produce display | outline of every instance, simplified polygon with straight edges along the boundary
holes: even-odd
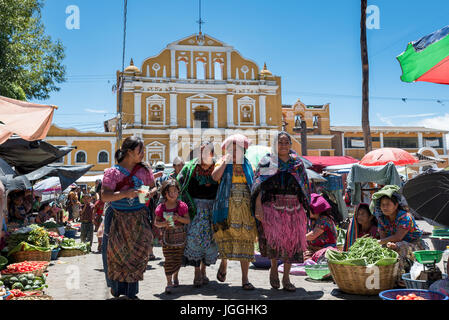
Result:
[[[48,221],[40,225],[43,227],[47,229],[53,229],[58,228],[63,226],[53,221]]]
[[[63,249],[67,250],[71,250],[75,249],[80,250],[87,253],[90,249],[90,247],[89,243],[75,243],[77,242],[73,239],[69,238],[64,238],[59,246]]]
[[[50,238],[48,233],[44,228],[34,224],[28,227],[19,229],[10,235],[7,240],[7,246],[10,251],[13,250],[22,243],[25,242],[31,245],[43,248],[48,248],[50,244]]]
[[[357,239],[347,252],[342,252],[334,250],[327,250],[325,255],[330,263],[347,265],[364,266],[373,265],[382,266],[390,265],[396,263],[398,259],[398,253],[390,249],[382,247],[377,241],[378,240],[368,237],[362,237]]]
[[[29,274],[24,274],[16,276],[17,275],[5,275],[0,278],[1,283],[0,286],[2,285],[6,287],[6,289],[15,290],[15,289],[23,291],[37,291],[42,290],[47,287],[46,283],[46,279],[45,275],[38,277],[31,273],[27,273]]]
[[[411,293],[407,295],[398,295],[396,296],[396,300],[428,300],[424,298],[416,295],[417,294]]]
[[[1,273],[3,275],[12,274],[23,273],[27,273],[43,269],[47,267],[49,263],[45,261],[24,261],[26,262],[17,263],[8,265],[6,269],[2,270]]]
[[[43,296],[43,295],[42,291],[28,291],[24,292],[18,289],[12,289],[14,290],[10,290],[11,295],[6,299],[8,300],[15,299],[32,297],[39,298],[37,297]],[[36,299],[39,300],[41,299]]]

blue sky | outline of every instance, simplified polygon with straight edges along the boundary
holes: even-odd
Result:
[[[298,98],[306,104],[331,104],[331,125],[361,125],[361,104],[360,7],[360,0],[325,0],[321,1],[287,0],[274,1],[258,0],[228,0],[224,1],[202,0],[203,32],[233,46],[245,57],[254,60],[261,68],[265,61],[269,70],[282,77],[282,104],[293,104]],[[75,127],[80,130],[102,131],[102,122],[116,114],[116,96],[112,91],[116,71],[122,68],[123,0],[46,0],[43,12],[43,21],[48,35],[63,42],[66,49],[67,82],[61,85],[61,91],[52,93],[49,100],[35,102],[59,105],[54,120],[56,124],[65,127]],[[442,85],[420,82],[411,84],[400,82],[401,70],[395,57],[405,50],[407,43],[448,25],[449,0],[418,1],[414,0],[369,0],[367,4],[379,7],[380,29],[367,30],[370,65],[370,125],[423,125],[434,128],[449,129],[449,87]],[[160,1],[128,0],[128,16],[125,67],[131,59],[140,67],[144,59],[160,52],[169,43],[198,32],[198,0],[170,0]],[[66,29],[66,7],[76,4],[80,11],[80,29]]]

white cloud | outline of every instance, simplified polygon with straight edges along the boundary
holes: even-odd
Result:
[[[103,114],[107,113],[107,110],[100,110],[87,108],[83,110],[90,113],[94,113]]]
[[[410,118],[414,118],[427,117],[436,115],[436,113],[415,114],[407,114],[388,116],[382,116],[381,114],[377,113],[377,116],[381,121],[390,126],[395,126],[395,125],[392,120],[393,119]]]
[[[418,124],[419,126],[423,126],[427,128],[437,129],[444,130],[449,130],[449,113],[444,114],[444,115],[431,118],[424,119],[419,121]],[[449,134],[446,134],[446,139],[447,143],[446,144],[446,148],[449,148]]]

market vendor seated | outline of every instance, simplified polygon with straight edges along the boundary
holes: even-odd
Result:
[[[371,202],[370,209],[376,217],[378,221],[378,227],[380,238],[379,243],[385,245],[389,248],[398,252],[399,256],[399,262],[398,285],[404,285],[401,279],[402,273],[408,273],[415,258],[412,252],[420,250],[428,250],[428,245],[422,240],[422,232],[418,227],[412,215],[404,209],[401,196],[399,192],[399,186],[393,185],[388,185],[383,188],[374,194]]]
[[[320,195],[313,193],[311,196],[310,209],[311,207],[310,218],[308,224],[308,233],[305,235],[308,243],[308,247],[304,254],[304,261],[311,258],[314,254],[316,252],[324,248],[336,248],[337,236],[338,236],[336,226],[330,214],[331,210],[330,204]]]
[[[38,224],[42,224],[44,223],[51,218],[52,210],[51,210],[52,208],[49,203],[46,203],[42,204],[38,214],[35,221]]]
[[[9,206],[9,221],[12,222],[24,223],[27,215],[26,210],[23,204],[23,194],[22,192],[19,192],[11,194],[11,202]]]
[[[361,203],[356,207],[353,219],[351,220],[347,230],[344,248],[343,250],[346,251],[352,246],[357,239],[364,236],[368,236],[374,238],[379,239],[378,226],[377,220],[375,216],[370,213],[369,204]]]

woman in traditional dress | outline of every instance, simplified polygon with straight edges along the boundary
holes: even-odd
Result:
[[[268,154],[261,159],[255,174],[255,180],[252,190],[252,208],[257,219],[259,246],[261,255],[271,260],[270,279],[271,286],[276,289],[281,288],[278,273],[278,260],[284,261],[283,289],[287,291],[296,291],[295,287],[290,281],[289,274],[292,263],[303,263],[303,252],[307,247],[306,237],[307,219],[310,198],[308,177],[303,163],[296,153],[291,149],[292,143],[290,135],[285,132],[280,132],[275,141],[272,154]]]
[[[422,238],[423,233],[417,225],[413,216],[404,209],[405,205],[399,192],[400,188],[395,185],[387,185],[373,195],[370,207],[371,212],[376,216],[378,223],[378,229],[380,237],[379,243],[385,245],[389,248],[398,252],[399,256],[399,269],[397,281],[398,285],[403,286],[402,274],[408,273],[415,259],[413,252],[421,250],[429,250],[428,246]]]
[[[240,261],[242,273],[242,288],[245,290],[255,290],[254,286],[249,282],[248,277],[249,263],[255,260],[254,251],[254,247],[257,235],[257,230],[256,221],[250,209],[251,192],[254,176],[253,168],[244,155],[250,143],[247,137],[240,134],[229,136],[223,143],[221,148],[225,150],[225,155],[216,165],[211,177],[216,181],[220,183],[216,198],[213,207],[214,238],[218,245],[221,262],[217,275],[217,279],[221,282],[226,280],[227,260],[235,260]]]
[[[144,155],[144,146],[142,138],[132,137],[127,137],[115,155],[117,165],[105,170],[102,185],[102,200],[106,202],[103,241],[102,249],[103,261],[107,284],[111,289],[111,293],[115,298],[124,295],[131,299],[137,299],[138,287],[138,281],[143,280],[143,274],[146,269],[149,257],[152,238],[149,210],[144,203],[140,203],[138,197],[138,189],[143,185],[152,187],[155,183],[151,168],[142,162]]]
[[[215,167],[213,143],[207,142],[202,144],[200,158],[195,158],[185,164],[177,178],[181,185],[181,196],[184,202],[188,204],[191,222],[188,227],[186,247],[184,253],[184,265],[190,265],[195,267],[194,286],[198,287],[210,283],[206,273],[206,267],[215,264],[218,256],[218,248],[216,243],[213,238],[212,215],[213,204],[218,190],[218,183],[212,179],[212,173]]]
[[[375,216],[370,213],[369,204],[361,203],[356,207],[354,216],[350,222],[347,230],[345,242],[343,249],[343,251],[348,251],[350,247],[354,244],[357,239],[364,236],[368,236],[374,238],[379,239],[379,235],[377,225],[377,220]]]

